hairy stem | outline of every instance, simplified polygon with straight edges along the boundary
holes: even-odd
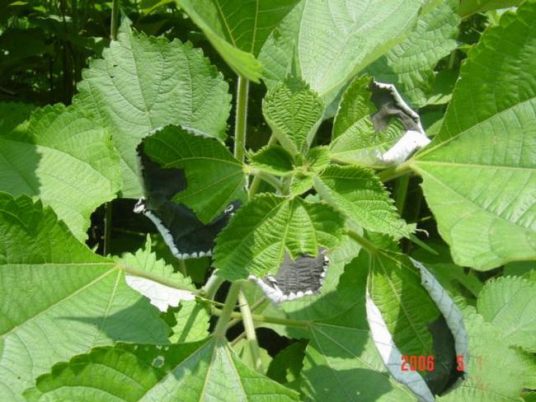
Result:
[[[232,283],[230,287],[222,310],[220,310],[219,318],[214,331],[214,337],[224,338],[226,333],[228,323],[232,316],[238,297],[240,290],[240,284],[238,281]]]
[[[111,242],[112,220],[112,202],[107,202],[104,206],[104,224],[103,247],[103,255],[109,254],[111,247]]]
[[[375,254],[378,250],[377,246],[362,236],[355,232],[351,230],[350,229],[347,233],[352,239],[361,245],[363,249],[364,249],[370,254]]]
[[[214,299],[216,293],[225,280],[219,276],[218,277],[217,271],[214,271],[207,281],[205,285],[203,287],[200,293],[206,297],[208,299]]]
[[[395,204],[401,216],[404,213],[405,206],[409,184],[409,179],[410,179],[409,175],[405,175],[400,177],[396,184],[395,189]]]
[[[110,25],[110,36],[111,40],[117,40],[118,24],[119,4],[119,0],[112,0],[112,9]]]
[[[407,161],[399,165],[388,168],[378,173],[378,175],[382,182],[386,182],[394,179],[401,176],[408,174],[411,170],[410,166]]]
[[[249,194],[250,198],[257,192],[261,182],[263,178],[260,172],[255,175],[255,176],[253,180],[249,189]],[[267,142],[267,146],[273,145],[273,144],[277,143],[277,139],[273,133],[272,134]]]
[[[247,114],[249,91],[249,82],[246,78],[239,76],[237,83],[236,107],[234,140],[234,155],[237,160],[244,163],[246,142],[247,124]]]
[[[302,320],[297,320],[266,316],[258,314],[253,314],[251,315],[253,322],[260,322],[269,323],[294,327],[302,328],[306,329],[310,327],[311,323],[310,321]],[[212,314],[221,317],[224,311],[213,307]],[[230,317],[239,319],[243,318],[242,314],[237,312],[232,312]]]
[[[242,315],[246,338],[250,348],[251,357],[254,364],[254,368],[261,373],[263,370],[259,347],[256,335],[255,326],[253,321],[252,314],[249,304],[243,292],[240,290],[238,298],[240,310]]]

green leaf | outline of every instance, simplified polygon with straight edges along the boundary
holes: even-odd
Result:
[[[113,136],[114,143],[121,155],[123,183],[123,197],[138,198],[142,193],[137,164],[136,147],[142,138],[157,129],[170,124],[191,128],[221,139],[225,137],[226,123],[229,114],[231,97],[228,91],[228,85],[221,74],[207,60],[199,49],[193,49],[190,44],[184,44],[175,39],[172,43],[163,38],[156,38],[133,33],[128,26],[123,25],[117,41],[113,41],[110,48],[106,49],[103,54],[104,59],[93,60],[90,64],[90,68],[83,72],[83,80],[78,86],[79,93],[73,101],[96,122],[109,128]]]
[[[536,77],[533,73],[536,69],[536,2],[529,1],[519,8],[517,14],[506,14],[501,18],[500,25],[487,31],[464,64],[441,130],[429,147],[412,161],[410,166],[423,176],[423,190],[428,203],[437,220],[440,234],[450,246],[454,262],[458,265],[484,270],[491,269],[510,261],[536,258],[536,207],[533,190],[536,186],[536,119]]]
[[[249,157],[250,163],[252,167],[263,172],[279,176],[285,176],[291,174],[294,168],[293,164],[294,162],[291,154],[282,147],[278,145],[270,145],[262,148],[254,154]]]
[[[479,313],[483,316],[486,321],[491,322],[494,326],[502,331],[502,339],[507,343],[514,346],[519,346],[532,353],[536,352],[536,300],[534,296],[536,295],[536,283],[521,278],[511,277],[504,277],[487,282],[479,295],[477,307]]]
[[[457,46],[456,40],[459,18],[456,13],[459,1],[455,0],[439,1],[420,15],[414,28],[408,35],[404,41],[394,47],[387,53],[366,69],[377,81],[393,83],[414,107],[421,107],[426,104],[427,99],[432,87],[432,82],[434,78],[434,67],[438,61],[451,53]]]
[[[15,199],[0,193],[0,351],[0,394],[4,400],[21,401],[20,393],[31,384],[35,377],[48,371],[53,364],[100,345],[109,345],[116,341],[166,344],[169,329],[159,317],[158,311],[136,292],[125,285],[123,268],[111,260],[93,254],[87,247],[75,239],[49,208],[43,209],[40,203],[33,204],[28,197]]]
[[[368,330],[348,327],[335,324],[316,323],[311,326],[311,343],[307,346],[302,373],[302,383],[306,394],[311,400],[355,401],[359,400],[385,402],[404,401],[415,401],[415,396],[404,386],[394,381],[386,371],[373,343]]]
[[[315,0],[305,2],[299,27],[297,42],[298,75],[306,82],[324,99],[333,99],[337,93],[354,75],[376,59],[386,53],[391,47],[404,38],[404,34],[413,26],[421,5],[420,0],[396,0],[382,1],[372,7],[366,0],[339,0],[325,1]]]
[[[527,356],[519,350],[513,349],[503,340],[498,329],[483,320],[481,316],[475,313],[473,308],[468,308],[464,313],[464,319],[469,336],[469,360],[463,362],[467,377],[458,387],[442,397],[438,398],[440,402],[501,402],[520,401],[519,395],[533,372],[534,367],[527,358]]]
[[[387,234],[397,238],[406,237],[414,231],[414,225],[408,225],[399,216],[393,202],[378,178],[369,170],[355,166],[331,166],[314,179],[315,188],[323,198],[357,224],[368,230]]]
[[[258,401],[270,399],[281,401],[289,401],[298,400],[297,393],[267,378],[246,366],[232,351],[225,342],[215,339],[209,339],[198,343],[179,344],[165,347],[141,345],[119,345],[107,348],[97,348],[89,354],[76,357],[69,362],[56,366],[51,373],[39,379],[35,388],[28,390],[25,395],[28,401],[33,402],[52,400],[56,401],[85,400],[89,397],[92,402],[109,402],[111,397],[114,401],[134,402],[151,401],[170,402],[179,401],[211,401],[215,399],[223,401]]]
[[[461,0],[458,10],[459,15],[465,18],[473,14],[490,10],[507,8],[511,7],[516,6],[522,3],[522,0]]]
[[[421,356],[434,355],[434,344],[430,325],[441,317],[439,310],[421,283],[421,277],[419,272],[407,258],[400,254],[384,251],[360,257],[364,265],[369,267],[368,290],[371,298],[380,311],[393,338],[394,342],[403,354]]]
[[[366,75],[353,80],[344,93],[334,123],[332,131],[332,140],[330,146],[332,157],[336,161],[373,167],[379,167],[383,165],[378,162],[378,157],[391,147],[402,134],[403,132],[399,125],[391,123],[386,129],[380,132],[375,131],[371,117],[377,110],[371,99],[371,93],[369,87],[372,79]]]
[[[315,92],[311,91],[307,85],[300,81],[295,79],[290,79],[279,84],[269,91],[263,101],[263,114],[273,133],[283,147],[293,154],[305,153],[311,144],[317,129],[322,119],[324,111],[324,105],[322,101]]]
[[[206,224],[217,218],[231,202],[237,200],[244,200],[245,175],[242,168],[242,164],[234,158],[230,151],[218,140],[189,132],[179,127],[169,126],[144,140],[144,151],[149,157],[163,168],[177,168],[184,169],[187,185],[186,189],[174,195],[173,201],[184,204],[194,210],[198,218]]]
[[[210,323],[210,316],[205,306],[202,305],[196,301],[183,301],[179,307],[179,311],[174,314],[176,323],[172,328],[173,334],[170,338],[170,342],[175,343],[196,342],[204,339],[209,335]]]
[[[29,118],[32,111],[35,107],[34,105],[18,102],[0,102],[0,135],[8,133],[14,129],[18,125],[22,123]]]
[[[83,116],[77,108],[57,104],[35,111],[27,125],[11,132],[0,133],[0,190],[16,196],[23,195],[40,197],[44,203],[50,205],[78,239],[85,240],[90,222],[90,215],[99,205],[114,198],[120,187],[119,162],[118,157],[113,147],[109,133]]]
[[[236,73],[255,82],[259,82],[262,72],[262,66],[255,58],[271,32],[294,6],[298,0],[180,0],[176,0],[178,4],[203,31],[212,44],[223,58]]]
[[[287,253],[294,259],[302,254],[317,255],[320,247],[330,249],[336,246],[341,239],[344,221],[341,215],[327,205],[320,203],[310,203],[299,198],[287,199],[268,194],[257,196],[246,205],[239,209],[229,223],[216,239],[215,256],[214,266],[221,270],[222,276],[230,280],[245,278],[252,274],[260,277],[276,271]]]
[[[128,285],[143,295],[149,298],[152,304],[156,306],[160,311],[166,311],[171,306],[176,307],[184,301],[192,301],[195,297],[194,293],[196,289],[192,284],[190,280],[179,273],[175,273],[172,266],[167,264],[162,260],[157,258],[156,254],[151,252],[151,242],[149,236],[144,249],[139,249],[135,254],[127,253],[116,260],[121,264],[127,267],[134,273],[133,269],[140,274],[139,276],[131,275],[126,275],[126,281]]]

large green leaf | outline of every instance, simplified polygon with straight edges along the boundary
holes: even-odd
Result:
[[[371,117],[378,110],[371,99],[371,92],[369,88],[372,79],[366,75],[353,80],[344,93],[335,119],[332,131],[332,140],[330,144],[330,149],[333,159],[340,162],[356,164],[364,166],[379,167],[384,164],[380,160],[381,155],[390,148],[404,132],[397,124],[390,124],[381,133],[375,130]]]
[[[487,282],[479,295],[477,305],[479,314],[483,316],[485,320],[492,323],[502,331],[502,336],[505,342],[512,345],[521,347],[531,352],[536,352],[536,284],[525,279],[514,277],[507,277]]]
[[[386,54],[368,67],[367,71],[378,81],[394,83],[399,91],[411,102],[414,107],[420,107],[425,104],[431,89],[434,76],[433,69],[437,62],[456,48],[457,27],[459,20],[456,11],[459,1],[454,0],[436,2],[418,18],[415,28],[411,31],[405,40],[393,48]]]
[[[395,343],[402,354],[422,356],[434,355],[434,344],[430,326],[442,316],[439,310],[422,285],[419,272],[404,255],[383,251],[374,254],[359,257],[363,263],[369,266],[368,291],[372,300],[380,311],[387,325]]]
[[[466,379],[456,388],[437,400],[443,402],[507,402],[520,401],[520,394],[524,387],[528,387],[529,382],[535,368],[527,356],[519,350],[511,348],[502,338],[499,330],[490,324],[485,322],[481,316],[475,313],[473,308],[468,308],[464,313],[464,319],[469,336],[469,360],[463,361],[463,368],[466,373]]]
[[[247,367],[232,351],[225,342],[217,339],[209,339],[196,343],[179,344],[164,347],[141,345],[119,345],[112,347],[95,349],[89,354],[76,357],[69,362],[57,366],[52,373],[42,377],[38,381],[36,387],[26,392],[27,399],[32,402],[53,400],[59,402],[90,400],[94,402],[106,402],[113,401],[130,402],[155,401],[164,402],[187,401],[264,401],[268,400],[287,401],[298,400],[297,393],[275,382]]]
[[[534,202],[536,182],[536,75],[536,2],[528,1],[515,13],[506,14],[501,18],[500,25],[487,31],[464,65],[441,129],[431,146],[412,161],[411,166],[422,175],[424,194],[437,220],[440,233],[451,247],[453,258],[458,265],[469,266],[482,270],[491,269],[509,261],[536,258],[536,206]]]
[[[461,0],[460,5],[458,11],[459,15],[465,18],[475,13],[481,12],[489,10],[499,9],[512,7],[521,4],[523,0]]]
[[[312,400],[321,401],[327,400],[340,401],[376,401],[383,402],[416,401],[415,396],[402,385],[394,381],[386,371],[373,343],[368,330],[348,327],[337,324],[315,323],[311,328],[311,341],[307,347],[302,372],[302,381],[306,395]]]
[[[295,259],[302,254],[317,255],[320,247],[330,249],[336,246],[340,240],[344,223],[343,217],[329,206],[321,203],[311,203],[298,198],[288,199],[268,194],[257,196],[246,205],[238,210],[233,218],[216,240],[215,257],[214,265],[221,270],[222,276],[231,279],[247,278],[249,274],[260,276],[277,271],[286,253]]]
[[[15,200],[6,195],[0,194],[0,394],[3,400],[16,402],[21,400],[20,392],[31,385],[35,377],[48,371],[53,364],[100,345],[109,345],[116,341],[147,343],[166,343],[169,328],[158,317],[158,311],[143,298],[125,284],[123,269],[111,260],[93,254],[87,247],[76,240],[49,208],[43,209],[40,203],[33,204],[29,198],[22,197]]]
[[[314,179],[315,188],[321,196],[324,199],[357,224],[368,230],[388,234],[396,238],[408,236],[414,231],[414,225],[408,225],[399,216],[393,202],[377,176],[370,170],[354,166],[330,166]]]
[[[262,66],[255,58],[258,54],[262,46],[272,31],[299,0],[176,0],[179,5],[203,31],[216,49],[228,64],[239,74],[257,83],[262,73]]]
[[[284,40],[282,43],[286,51],[286,70],[280,69],[285,74],[278,79],[283,79],[292,70],[293,58],[297,58],[296,68],[299,76],[324,98],[333,99],[337,93],[357,72],[382,55],[403,38],[405,33],[412,27],[418,14],[421,3],[419,0],[387,0],[372,4],[367,0],[309,0],[304,2],[296,34],[295,47],[288,46]],[[281,60],[277,47],[270,40],[271,52],[263,57]],[[287,23],[292,24],[296,19],[288,19]]]
[[[90,68],[83,72],[83,81],[78,85],[79,93],[75,98],[74,103],[87,112],[98,124],[102,124],[109,128],[122,160],[123,196],[135,198],[142,194],[138,173],[136,147],[141,139],[156,129],[172,124],[195,129],[213,137],[224,138],[231,98],[228,92],[228,85],[223,78],[198,49],[193,49],[190,44],[184,44],[175,39],[172,43],[163,38],[156,38],[133,33],[128,26],[124,25],[118,37],[103,54],[104,59],[93,60],[90,64]]]
[[[266,120],[272,129],[273,133],[282,145],[290,152],[294,154],[301,153],[305,153],[311,144],[318,127],[321,122],[324,111],[324,105],[322,101],[315,92],[310,90],[308,86],[299,80],[290,79],[277,85],[269,91],[263,101],[263,113]]]
[[[37,196],[50,205],[78,239],[84,240],[90,223],[90,215],[99,205],[114,198],[120,187],[119,159],[113,147],[109,133],[81,114],[77,108],[58,105],[46,107],[33,113],[28,125],[12,131],[0,133],[0,190],[16,196],[22,195]]]
[[[144,140],[144,151],[149,157],[163,168],[177,168],[184,169],[187,185],[186,189],[176,194],[173,200],[186,205],[195,211],[199,219],[205,223],[213,221],[232,201],[244,199],[245,175],[242,169],[242,165],[221,142],[216,139],[190,133],[179,127],[170,126]]]

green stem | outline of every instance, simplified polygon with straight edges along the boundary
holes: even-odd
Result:
[[[409,175],[405,175],[400,177],[396,184],[395,193],[395,204],[401,216],[403,214],[407,197],[408,188],[409,184],[409,179],[410,179]]]
[[[118,24],[119,4],[119,0],[112,0],[112,9],[110,25],[110,36],[111,40],[117,40]]]
[[[391,167],[384,170],[378,173],[378,175],[382,182],[386,182],[394,179],[401,176],[405,175],[411,171],[410,165],[408,164],[409,160],[397,166]]]
[[[225,281],[225,279],[219,276],[218,277],[217,271],[214,271],[205,284],[202,289],[201,292],[207,299],[214,299],[216,293],[220,287]]]
[[[237,160],[244,163],[246,142],[247,122],[247,114],[249,90],[249,82],[246,78],[240,76],[239,75],[237,85],[236,113],[235,117],[234,148],[234,155]]]
[[[167,279],[161,277],[150,272],[141,270],[122,264],[117,264],[116,266],[127,274],[151,280],[160,284],[180,290],[188,291],[193,294],[197,294],[198,292],[188,288],[183,285]]]
[[[252,314],[252,320],[255,322],[271,323],[273,324],[282,325],[301,328],[309,328],[311,324],[311,321],[297,320],[288,319],[266,316],[258,314]],[[213,307],[212,314],[218,316],[222,316],[224,311]],[[243,318],[242,314],[237,312],[232,312],[230,316],[238,319]]]
[[[240,290],[240,282],[233,282],[230,287],[226,298],[225,303],[218,320],[216,327],[214,331],[214,337],[220,338],[224,338],[226,333],[228,323],[231,318],[234,309],[237,301]]]
[[[104,225],[103,248],[103,255],[107,255],[110,253],[111,245],[112,218],[112,202],[107,202],[104,206]]]
[[[377,246],[362,236],[355,232],[351,230],[350,230],[346,232],[350,237],[351,238],[358,243],[370,254],[375,254],[378,250]]]
[[[261,182],[263,178],[260,172],[255,175],[255,176],[253,180],[249,189],[249,193],[250,199],[257,192]],[[272,134],[267,142],[267,146],[273,145],[273,144],[277,143],[277,139],[273,133]]]
[[[259,372],[263,372],[262,362],[260,356],[260,351],[259,346],[256,335],[255,326],[253,321],[252,314],[249,304],[243,292],[241,290],[238,297],[239,305],[243,320],[244,327],[246,338],[248,342],[250,347],[251,357],[254,364],[254,368]]]
[[[267,299],[263,297],[250,306],[250,310],[253,311],[257,311],[255,310],[261,309],[261,312],[264,308],[264,306],[268,301]],[[241,316],[237,318],[233,318],[228,324],[227,329],[229,329],[242,321],[242,316],[240,315]]]

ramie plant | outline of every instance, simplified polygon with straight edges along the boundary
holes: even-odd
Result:
[[[84,71],[71,105],[35,107],[20,103],[0,103],[0,401],[177,401],[222,400],[503,401],[534,398],[536,359],[536,279],[533,263],[536,256],[536,1],[528,0],[493,21],[457,71],[459,18],[496,7],[488,2],[393,0],[371,5],[362,0],[202,0],[176,0],[179,7],[196,24],[219,55],[237,75],[232,136],[227,130],[232,97],[223,76],[193,44],[137,33],[126,20],[117,30],[119,2],[113,1],[112,42]],[[155,224],[174,257],[158,252],[150,238],[140,250],[115,257],[97,254],[85,245],[92,212],[106,202],[105,250],[109,250],[112,219],[111,199],[140,199],[135,208]],[[248,114],[250,85],[266,85],[261,112],[272,136],[257,150],[248,149]],[[293,341],[270,355],[257,335],[267,328]],[[199,258],[210,262],[209,279],[198,288],[192,283],[194,263]],[[424,198],[432,215],[407,222],[411,202],[422,203]],[[420,179],[423,195],[411,193]]]

